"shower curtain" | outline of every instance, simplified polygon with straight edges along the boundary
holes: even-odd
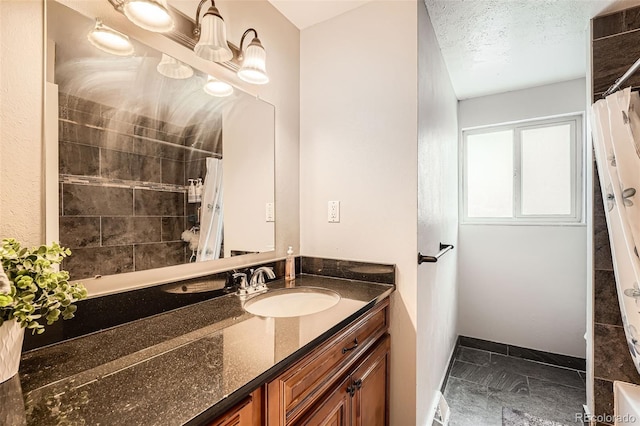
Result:
[[[222,244],[223,232],[223,191],[222,184],[223,170],[222,159],[208,157],[206,160],[206,173],[202,193],[202,198],[200,224],[200,233],[198,249],[196,261],[205,261],[219,258]]]
[[[597,101],[592,107],[593,139],[601,186],[609,235],[619,303],[625,332],[630,352],[637,370],[640,374],[640,260],[637,249],[640,245],[640,196],[636,194],[640,186],[640,98],[637,92],[627,89],[609,95],[606,99]]]

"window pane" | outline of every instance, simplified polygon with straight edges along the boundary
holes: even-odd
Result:
[[[548,127],[522,130],[521,134],[522,152],[522,203],[521,210],[523,215],[566,215],[571,214],[572,207],[571,198],[571,128],[570,123]]]
[[[502,131],[480,134],[468,135],[466,139],[467,158],[467,217],[513,217],[513,130]]]

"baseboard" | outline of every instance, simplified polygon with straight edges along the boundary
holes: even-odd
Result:
[[[459,336],[457,345],[474,349],[479,349],[487,351],[543,363],[581,371],[586,371],[586,359],[579,358],[566,355],[558,354],[507,344],[493,342],[481,339],[464,336]]]

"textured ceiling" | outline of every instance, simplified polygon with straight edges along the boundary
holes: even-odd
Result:
[[[515,90],[578,78],[585,76],[588,50],[588,34],[589,20],[598,14],[623,9],[640,4],[640,0],[425,0],[457,97],[462,99]],[[372,1],[391,1],[387,0],[267,0],[301,30],[349,11]],[[194,10],[198,0],[169,0],[178,7],[188,4],[187,10]]]
[[[509,91],[577,78],[586,76],[587,51],[589,19],[610,6],[612,0],[425,0],[457,97],[462,99]]]

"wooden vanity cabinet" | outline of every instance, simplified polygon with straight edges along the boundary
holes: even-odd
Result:
[[[381,302],[362,317],[346,327],[294,365],[266,386],[266,413],[268,426],[310,425],[359,425],[372,426],[388,424],[389,349],[390,341],[388,333],[388,299]]]
[[[362,362],[357,363],[356,369],[317,402],[301,420],[291,424],[302,426],[332,425],[339,426],[384,426],[388,424],[388,393],[389,345],[390,339],[387,334],[376,346]]]
[[[321,425],[344,426],[388,426],[389,359],[390,339],[388,332],[388,314],[389,300],[385,299],[361,317],[341,330],[273,380],[255,391],[248,397],[208,426],[282,426],[299,425],[314,426]]]
[[[264,424],[263,413],[263,389],[262,387],[254,391],[250,396],[249,396],[242,401],[212,423],[208,426],[259,426]]]

